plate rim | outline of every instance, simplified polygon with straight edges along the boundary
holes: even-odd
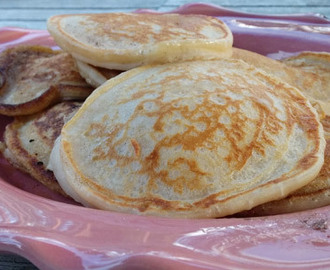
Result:
[[[227,236],[234,240],[245,232],[242,227],[249,228],[253,225],[259,228],[256,232],[264,232],[261,227],[265,225],[269,228],[291,226],[294,233],[300,236],[308,231],[312,237],[319,240],[324,231],[316,226],[315,220],[327,222],[330,218],[330,206],[296,213],[258,218],[231,219],[227,218],[212,220],[197,220],[173,219],[154,217],[145,217],[90,209],[58,202],[32,194],[14,187],[0,177],[0,249],[4,251],[13,252],[28,259],[39,268],[46,269],[56,269],[59,263],[52,259],[52,254],[48,253],[53,248],[57,253],[73,260],[72,269],[77,269],[81,266],[75,258],[95,269],[105,265],[113,267],[119,264],[130,265],[143,258],[144,263],[157,265],[160,261],[167,263],[170,270],[180,266],[185,269],[201,269],[205,266],[212,268],[212,264],[206,264],[205,258],[214,258],[213,251],[205,251],[208,247],[204,246],[198,251],[191,251],[188,246],[181,254],[188,257],[182,258],[173,255],[165,245],[174,242],[163,240],[156,229],[164,227],[163,223],[169,224],[165,227],[171,232],[175,232],[176,237],[184,239],[184,244],[193,243],[192,248],[196,248],[196,239],[206,241],[207,236],[212,244],[214,240]],[[146,238],[151,237],[163,242],[165,254],[152,247],[144,248],[143,252],[138,251],[138,245],[134,244],[126,249],[121,246],[122,254],[114,248],[108,250],[99,243],[102,239],[97,230],[101,225],[92,225],[95,217],[106,218],[103,223],[108,226],[115,222],[122,226],[128,226],[137,236],[131,235],[140,245],[142,236]],[[216,261],[225,263],[220,267],[243,267],[243,263],[248,263],[249,268],[254,262],[245,258],[241,261],[232,254],[216,254],[221,259],[211,261],[215,270]],[[193,9],[204,8],[208,12],[227,12],[227,15],[234,15],[229,10],[215,5],[195,3],[184,5],[170,12],[189,12]],[[51,42],[46,30],[37,30],[12,27],[0,27],[0,31],[23,31],[33,39],[42,37]],[[96,244],[85,239],[83,234],[86,230],[86,225],[90,224],[90,234],[97,237]],[[314,15],[300,15],[291,16],[293,21],[308,19],[302,23],[310,23]],[[68,220],[56,220],[58,216],[53,217],[47,216],[57,211],[58,209]],[[59,234],[66,235],[74,231],[78,236],[67,241]],[[286,16],[267,16],[267,19],[287,20]],[[264,261],[257,258],[255,268],[266,266]],[[317,17],[317,23],[330,24],[330,21]],[[328,261],[318,262],[321,266],[330,266],[330,257]],[[238,12],[230,9],[241,17],[253,14]],[[15,196],[23,199],[24,205],[15,202]],[[94,257],[88,258],[88,253],[92,248],[95,252]],[[70,219],[78,228],[74,228],[69,224],[65,224]],[[82,245],[87,242],[90,246],[87,250]],[[75,219],[80,216],[85,225]],[[307,247],[317,247],[316,243],[305,246]],[[227,244],[228,249],[235,249],[228,242]],[[259,14],[255,14],[251,18],[260,18]],[[330,244],[324,248],[330,252]],[[176,229],[180,225],[185,225],[185,228]],[[329,243],[330,235],[323,245]],[[118,239],[113,234],[109,239]],[[311,265],[306,265],[312,267],[316,265],[311,260]],[[143,234],[149,230],[149,237]],[[285,234],[278,239],[283,241]],[[147,12],[147,10],[138,10],[138,12]],[[298,238],[298,242],[307,240]],[[206,257],[200,255],[209,252]],[[268,240],[271,235],[264,235]],[[36,250],[41,256],[36,256]],[[125,225],[128,221],[133,224]],[[136,223],[141,226],[136,228]],[[149,241],[144,239],[149,246]],[[176,251],[180,249],[175,246]],[[301,265],[297,264],[299,270]],[[274,229],[274,233],[279,231]],[[322,241],[317,243],[322,245]]]

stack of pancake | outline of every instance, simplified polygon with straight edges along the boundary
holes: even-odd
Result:
[[[8,49],[0,54],[0,114],[14,117],[13,122],[7,126],[4,136],[4,143],[1,148],[5,157],[16,167],[32,176],[51,189],[64,195],[66,194],[59,185],[53,173],[46,168],[55,139],[60,134],[62,126],[78,108],[83,100],[94,90],[80,75],[70,54],[60,51],[54,51],[47,47],[27,45]]]
[[[51,17],[48,22],[48,30],[63,51],[54,55],[69,59],[70,63],[65,67],[53,65],[46,69],[51,76],[39,75],[37,71],[18,77],[8,71],[3,76],[0,97],[6,107],[14,108],[0,111],[4,114],[15,115],[15,120],[7,126],[4,136],[4,156],[15,166],[31,175],[52,189],[67,195],[86,206],[107,210],[147,215],[187,218],[213,218],[236,214],[243,216],[276,214],[315,208],[330,204],[329,149],[326,144],[329,140],[329,81],[330,58],[328,53],[306,52],[280,62],[248,51],[232,48],[233,38],[229,28],[217,18],[198,15],[110,13],[98,14],[63,15]],[[23,77],[37,86],[24,91],[33,103],[47,90],[58,93],[42,109],[40,105],[22,105],[17,103],[29,103],[28,98],[17,102],[6,97],[17,95]],[[0,60],[9,58],[14,60],[0,61],[2,70],[25,69],[21,61],[17,61],[10,51],[6,51]],[[37,56],[33,61],[39,67],[45,64]],[[56,74],[70,74],[75,77],[65,78]],[[44,83],[39,86],[38,77]],[[30,56],[18,58],[29,60]],[[30,110],[37,107],[38,112]]]

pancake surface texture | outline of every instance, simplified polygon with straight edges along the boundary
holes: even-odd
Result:
[[[42,112],[28,116],[16,117],[14,121],[7,126],[4,135],[6,149],[4,151],[4,155],[8,160],[8,161],[21,170],[29,174],[52,190],[61,193],[62,195],[66,195],[59,185],[53,173],[46,168],[48,164],[51,151],[55,141],[59,135],[64,124],[66,122],[74,115],[81,105],[81,102],[62,102]]]
[[[104,14],[91,14],[59,15],[51,17],[48,21],[47,26],[49,31],[59,46],[80,61],[96,66],[112,69],[127,70],[134,67],[146,64],[176,62],[188,60],[213,59],[230,56],[233,39],[230,29],[221,21],[215,18],[201,15],[157,14],[117,13],[106,13]]]
[[[243,50],[234,49],[233,57],[241,59],[285,80],[303,91],[303,92],[318,110],[322,118],[321,122],[323,126],[326,142],[326,147],[324,161],[321,171],[311,183],[292,193],[284,199],[274,201],[260,205],[250,210],[238,214],[237,216],[259,216],[279,214],[294,212],[317,208],[324,206],[330,205],[330,54],[325,52],[302,52],[295,56],[285,59],[280,62]]]
[[[55,51],[47,47],[30,45],[22,45],[3,51],[0,56],[0,114],[13,116],[20,115],[26,115],[38,112],[49,106],[64,100],[83,100],[91,93],[93,89],[80,75],[71,56],[63,51]]]
[[[242,60],[256,67],[261,69],[270,74],[275,76],[297,88],[308,98],[322,116],[330,114],[330,53],[322,52],[302,52],[296,56],[285,59],[281,62],[250,51],[234,48],[233,51],[232,58]]]
[[[326,52],[310,52],[302,52],[295,56],[287,58],[282,60],[286,65],[294,68],[302,73],[301,79],[295,81],[299,82],[298,88],[302,88],[306,94],[310,99],[312,103],[318,103],[326,115],[330,116],[330,53]]]
[[[215,61],[200,61],[154,66],[144,66],[124,73],[108,81],[96,90],[86,101],[77,113],[64,127],[51,155],[50,165],[63,189],[75,199],[87,206],[130,213],[187,218],[221,217],[249,209],[259,204],[284,197],[313,180],[323,165],[325,143],[322,128],[315,110],[298,90],[239,60],[224,59]]]

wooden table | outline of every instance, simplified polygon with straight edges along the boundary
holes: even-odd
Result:
[[[112,12],[123,12],[132,11],[139,8],[146,8],[161,11],[168,11],[186,3],[193,2],[193,0],[117,0],[104,0],[100,1],[88,0],[72,0],[74,1],[62,0],[0,0],[0,8],[1,12],[0,21],[0,27],[5,26],[13,26],[37,29],[45,29],[46,25],[45,23],[47,18],[52,15],[65,13]],[[285,14],[308,13],[315,13],[322,14],[330,18],[330,4],[329,0],[286,0],[282,1],[274,0],[261,0],[257,1],[235,0],[212,0],[208,1],[197,1],[200,2],[206,2],[223,6],[223,7],[233,9],[240,11],[264,14]]]
[[[71,1],[65,0],[27,0],[0,0],[0,8],[1,12],[0,21],[0,27],[8,26],[19,27],[34,29],[46,29],[46,21],[49,16],[57,14],[74,13],[89,13],[112,12],[127,12],[142,8],[153,9],[159,11],[168,11],[192,1],[186,0],[119,0],[105,0],[101,1],[87,0],[75,0]],[[234,9],[240,11],[263,14],[286,14],[309,13],[318,13],[330,18],[330,4],[329,0],[313,0],[315,1],[302,0],[290,1],[286,0],[282,1],[274,0],[261,0],[256,2],[243,0],[213,0],[211,1],[198,1],[220,5],[226,8]],[[20,256],[9,254],[0,254],[0,270],[6,270],[37,269],[35,266]]]

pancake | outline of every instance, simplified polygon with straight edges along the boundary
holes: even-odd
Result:
[[[325,143],[323,129],[316,112],[307,99],[295,88],[239,60],[223,59],[215,61],[197,61],[136,68],[121,74],[103,84],[87,99],[74,117],[64,126],[51,154],[50,166],[63,189],[76,200],[87,206],[120,212],[182,218],[201,218],[220,217],[236,213],[266,202],[282,198],[312,181],[319,172],[323,164]]]
[[[241,49],[234,48],[233,51],[232,58],[236,59],[240,59],[259,68],[272,75],[277,77],[302,91],[318,111],[321,116],[330,115],[330,53],[320,53],[304,52],[294,57],[286,59],[282,62],[274,60],[256,53]]]
[[[61,129],[65,122],[69,120],[79,108],[81,104],[80,102],[71,102],[67,101],[56,105],[47,110],[32,115],[16,117],[14,121],[7,126],[4,134],[5,146],[4,155],[10,163],[22,171],[27,173],[52,190],[67,196],[65,192],[60,187],[53,173],[46,168],[49,161],[49,157],[54,144],[55,140],[60,134]]]
[[[12,116],[19,115],[26,115],[38,112],[54,104],[64,100],[84,100],[93,90],[80,75],[76,67],[73,59],[69,54],[58,51],[54,51],[49,48],[41,46],[19,46],[5,50],[0,56],[0,114]]]
[[[59,15],[50,17],[47,23],[48,30],[58,45],[78,60],[95,66],[119,70],[127,70],[143,64],[176,62],[189,60],[212,59],[230,56],[233,40],[231,31],[223,22],[216,18],[202,15],[156,14],[116,13],[105,13],[103,14],[89,14]]]
[[[296,69],[304,72],[303,76],[305,79],[301,81],[299,87],[303,88],[305,93],[309,96],[311,100],[319,104],[322,108],[326,115],[330,115],[330,53],[326,52],[302,52],[297,55],[281,60],[288,66],[296,68]]]
[[[305,51],[297,54],[297,55],[282,59],[281,61],[290,66],[302,69],[306,71],[310,71],[316,73],[329,73],[330,71],[330,53],[326,52],[319,52]]]
[[[76,65],[81,76],[85,79],[87,83],[96,88],[98,87],[106,81],[120,74],[122,71],[103,68],[94,66],[88,64],[77,60]]]

